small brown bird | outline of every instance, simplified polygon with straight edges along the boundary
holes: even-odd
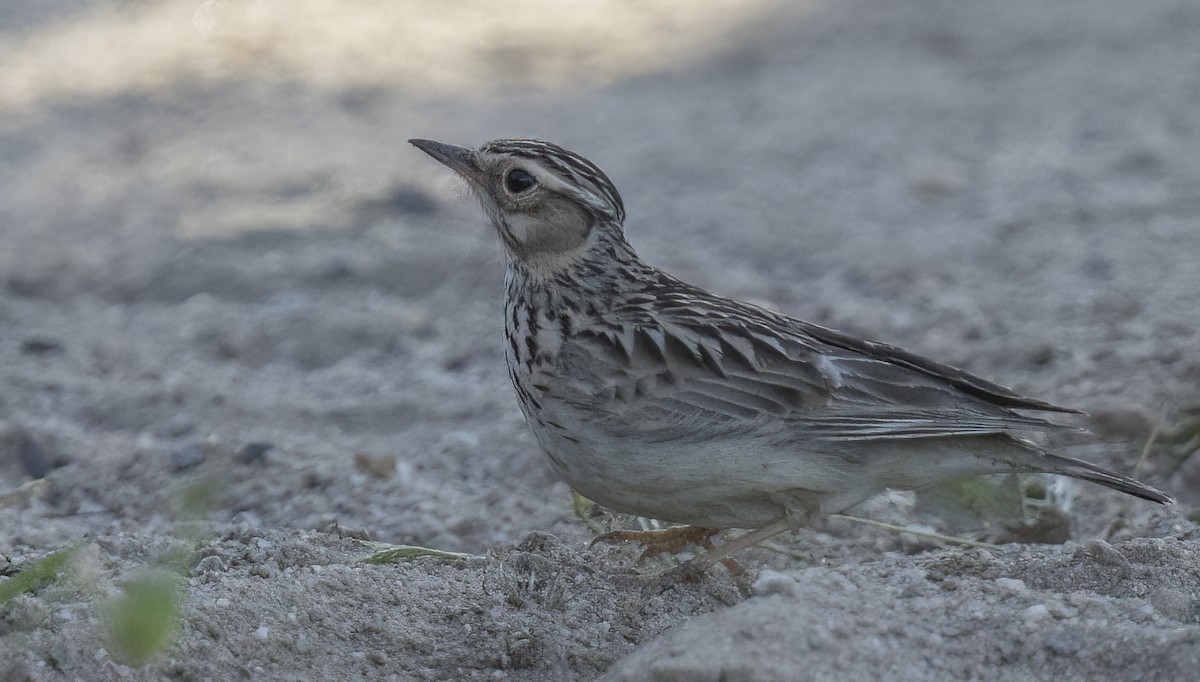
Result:
[[[694,576],[737,551],[819,517],[845,510],[888,488],[913,489],[949,479],[1005,472],[1041,472],[1076,477],[1159,503],[1171,503],[1169,495],[1123,475],[1043,449],[1023,436],[1062,427],[1024,412],[1077,412],[1027,397],[967,373],[895,347],[858,338],[704,291],[643,262],[624,237],[625,208],[616,187],[594,163],[554,144],[533,140],[496,140],[474,150],[416,138],[410,142],[463,177],[480,200],[507,251],[505,349],[509,373],[527,423],[562,478],[583,495],[617,511],[710,529],[741,528],[753,530],[685,563],[683,573]]]

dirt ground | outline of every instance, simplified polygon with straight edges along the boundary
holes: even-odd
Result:
[[[415,680],[1194,679],[1200,654],[1200,375],[1200,3],[1014,0],[596,2],[510,1],[500,13],[489,3],[50,0],[0,5],[0,596],[0,678],[11,680],[411,679]],[[1062,447],[1165,488],[1181,501],[1168,509],[1075,481],[1007,480],[880,497],[856,515],[1000,544],[990,547],[955,545],[841,519],[742,555],[743,577],[717,569],[704,582],[659,589],[665,558],[638,563],[634,547],[598,545],[523,425],[502,361],[501,249],[475,204],[444,169],[404,142],[414,136],[468,145],[513,135],[551,139],[594,159],[624,192],[630,239],[645,259],[708,289],[923,353],[1043,399],[1088,410],[1092,437]],[[366,540],[460,553],[366,564],[379,547]],[[634,527],[635,520],[591,510],[592,525]],[[134,613],[162,623],[146,631]]]

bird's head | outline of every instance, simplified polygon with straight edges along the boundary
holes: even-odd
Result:
[[[462,176],[475,192],[513,260],[533,270],[547,271],[566,267],[587,257],[588,252],[614,242],[624,244],[622,225],[625,216],[623,202],[614,185],[600,169],[587,159],[554,144],[537,140],[509,139],[491,141],[474,150],[423,139],[411,139],[411,143]]]

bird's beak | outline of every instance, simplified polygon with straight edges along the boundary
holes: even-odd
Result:
[[[469,149],[425,139],[411,139],[407,141],[468,180],[472,180],[479,172],[473,160],[472,151]]]

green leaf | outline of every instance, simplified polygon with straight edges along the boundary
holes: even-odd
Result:
[[[55,552],[23,569],[6,582],[0,585],[0,607],[4,606],[13,598],[23,593],[35,591],[58,578],[59,574],[70,560],[77,548],[69,547]]]
[[[378,564],[398,563],[415,559],[428,557],[444,561],[454,561],[469,558],[470,554],[451,552],[424,547],[404,545],[390,545],[383,543],[368,543],[383,550],[363,559],[363,563]]]
[[[110,651],[118,661],[138,667],[170,645],[179,626],[182,597],[181,581],[177,575],[165,570],[149,570],[127,582],[124,588],[125,594],[112,603],[106,615]]]

